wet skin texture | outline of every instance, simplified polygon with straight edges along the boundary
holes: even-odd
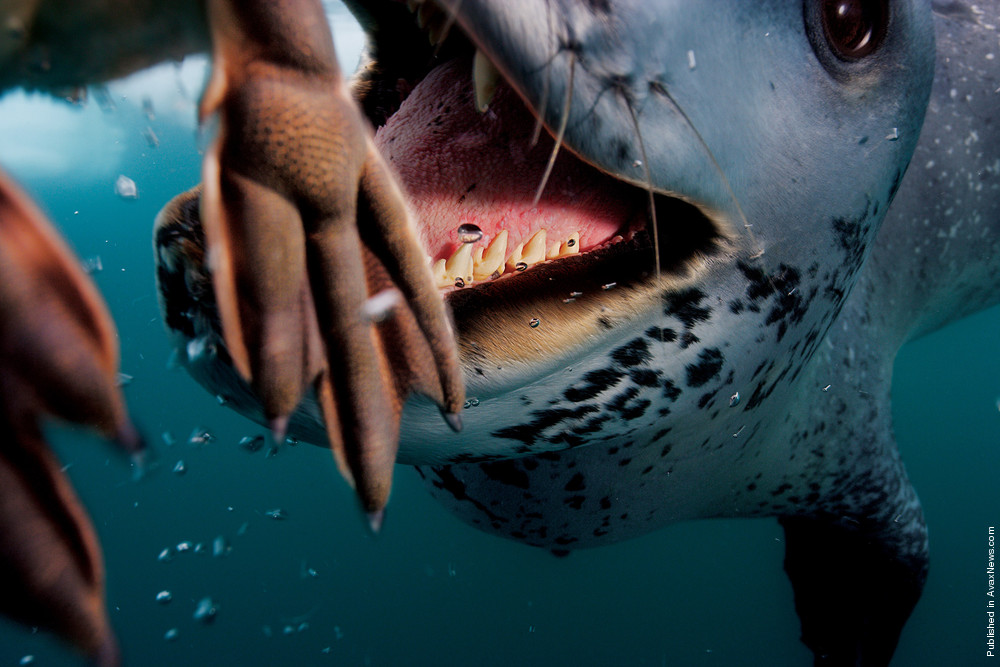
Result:
[[[416,464],[434,497],[472,526],[558,553],[627,539],[678,520],[722,516],[777,516],[786,532],[786,561],[806,642],[820,664],[886,664],[926,578],[928,547],[922,512],[892,439],[889,398],[892,359],[903,342],[997,301],[998,210],[991,99],[998,80],[993,58],[995,4],[981,14],[963,3],[862,3],[872,31],[869,43],[845,42],[844,26],[824,24],[824,2],[736,4],[727,12],[688,3],[494,3],[465,0],[443,46],[420,52],[404,7],[393,3],[356,3],[356,14],[375,38],[374,58],[359,74],[355,93],[378,130],[375,141],[397,172],[429,238],[471,222],[491,237],[509,223],[481,212],[490,207],[528,208],[519,194],[503,201],[473,166],[451,169],[448,145],[502,146],[512,171],[537,174],[552,149],[551,138],[530,144],[532,112],[565,141],[550,182],[591,177],[594,166],[616,177],[615,197],[646,197],[657,217],[661,270],[655,275],[652,220],[623,222],[621,242],[448,292],[470,401],[461,435],[438,433],[430,407],[412,401],[404,411],[399,461]],[[192,362],[190,372],[213,392],[235,397],[229,405],[260,420],[259,407],[219,355]],[[472,86],[444,68],[472,69],[474,44],[505,78],[477,121]],[[181,290],[164,289],[167,312],[192,313],[200,327],[178,339],[214,336],[210,313]],[[942,172],[968,175],[923,183],[904,176],[914,148],[928,161],[945,160]],[[293,432],[321,444],[318,408],[307,399],[290,423]],[[964,221],[945,247],[938,238],[948,209]],[[929,120],[919,135],[932,83],[935,31],[939,60]],[[432,31],[444,22],[431,13],[420,18]],[[195,259],[184,266],[202,281],[206,275]],[[441,67],[426,74],[414,52]],[[441,167],[402,143],[435,153]],[[969,131],[981,141],[968,150]]]

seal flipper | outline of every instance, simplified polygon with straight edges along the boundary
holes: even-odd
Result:
[[[920,597],[928,570],[927,532],[918,505],[906,527],[889,518],[888,523],[864,524],[840,517],[784,517],[780,519],[786,538],[785,568],[794,589],[796,610],[801,620],[802,640],[814,653],[816,665],[888,665],[897,644],[902,628]]]
[[[264,416],[279,438],[309,385],[319,390],[330,444],[369,516],[380,512],[387,502],[396,452],[402,402],[412,386],[438,400],[452,427],[465,400],[453,331],[400,192],[374,150],[370,129],[351,98],[337,62],[323,6],[316,0],[211,0],[206,3],[213,44],[212,73],[199,107],[201,121],[216,118],[218,131],[205,157],[201,217],[205,225],[206,265],[211,271],[222,334],[234,366],[262,400]],[[391,337],[403,327],[378,329],[365,309],[371,285],[385,275],[392,277],[419,328],[406,327],[414,339],[395,339],[382,347],[381,337]],[[398,374],[385,347],[402,350],[410,363]],[[370,254],[386,269],[377,277],[369,269]],[[358,219],[359,198],[373,215]]]

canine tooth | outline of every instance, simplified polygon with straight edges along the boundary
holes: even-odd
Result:
[[[430,46],[438,46],[447,37],[450,26],[448,21],[444,14],[438,13],[430,20],[428,28],[428,39]]]
[[[500,75],[497,69],[481,51],[477,49],[474,56],[472,77],[474,86],[476,108],[481,113],[486,111],[494,95]]]
[[[454,281],[448,277],[446,270],[446,260],[442,259],[438,259],[432,266],[432,275],[436,285],[439,288],[449,287],[452,286]]]
[[[471,282],[473,273],[472,248],[472,244],[463,243],[459,247],[446,261],[445,270],[446,274],[453,278],[462,278],[467,282]]]
[[[546,244],[546,238],[547,234],[545,229],[541,229],[532,236],[525,244],[521,259],[522,261],[530,266],[545,260]]]
[[[546,259],[555,259],[559,257],[561,245],[559,241],[554,241],[549,247],[546,253]]]
[[[436,12],[436,8],[433,2],[423,2],[418,6],[417,19],[418,26],[422,29],[424,29],[430,19]]]
[[[476,280],[480,280],[491,277],[498,271],[502,274],[504,266],[504,260],[506,253],[508,234],[507,230],[503,230],[494,237],[479,259],[474,261],[473,275]],[[477,251],[482,251],[481,246]]]

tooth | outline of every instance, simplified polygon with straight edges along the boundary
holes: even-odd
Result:
[[[446,26],[449,26],[444,14],[437,13],[433,16],[429,22],[427,30],[428,32],[428,39],[430,46],[437,46],[447,35]]]
[[[461,244],[446,262],[445,269],[447,275],[453,279],[461,278],[467,283],[472,281],[473,272],[472,249],[472,244]]]
[[[432,265],[432,276],[438,288],[451,287],[454,283],[454,279],[448,277],[446,270],[446,261],[443,259],[439,259]]]
[[[482,280],[490,277],[498,271],[502,274],[504,266],[504,260],[506,253],[508,234],[507,230],[503,230],[498,234],[494,238],[479,259],[474,262],[474,268],[473,275],[476,280]],[[482,251],[481,246],[478,250]]]
[[[573,254],[578,254],[580,251],[579,232],[574,232],[561,246],[559,254],[560,257]]]
[[[555,241],[550,244],[546,253],[546,259],[557,259],[560,255],[561,244],[557,241]]]
[[[506,259],[505,266],[508,271],[523,270],[524,265],[522,261],[522,254],[524,246],[524,243],[520,243],[514,250],[510,256]],[[518,268],[519,263],[523,268]]]
[[[418,6],[417,19],[418,26],[422,29],[426,26],[429,20],[436,12],[436,8],[433,2],[423,2]]]
[[[477,49],[475,53],[473,65],[473,79],[475,94],[475,102],[477,110],[482,113],[486,111],[494,95],[500,75],[497,69],[481,51]]]
[[[541,229],[530,238],[525,245],[521,258],[521,260],[529,266],[544,261],[546,249],[546,229]]]
[[[485,248],[481,246],[474,247],[472,258],[473,256],[473,262],[474,270],[482,261],[484,254]]]

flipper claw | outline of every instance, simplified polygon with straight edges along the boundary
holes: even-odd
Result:
[[[453,412],[446,412],[442,410],[442,415],[446,423],[451,429],[454,432],[461,432],[463,425],[461,414]]]
[[[374,535],[379,534],[383,525],[385,516],[385,510],[383,509],[372,512],[366,513],[366,516],[369,528]]]

